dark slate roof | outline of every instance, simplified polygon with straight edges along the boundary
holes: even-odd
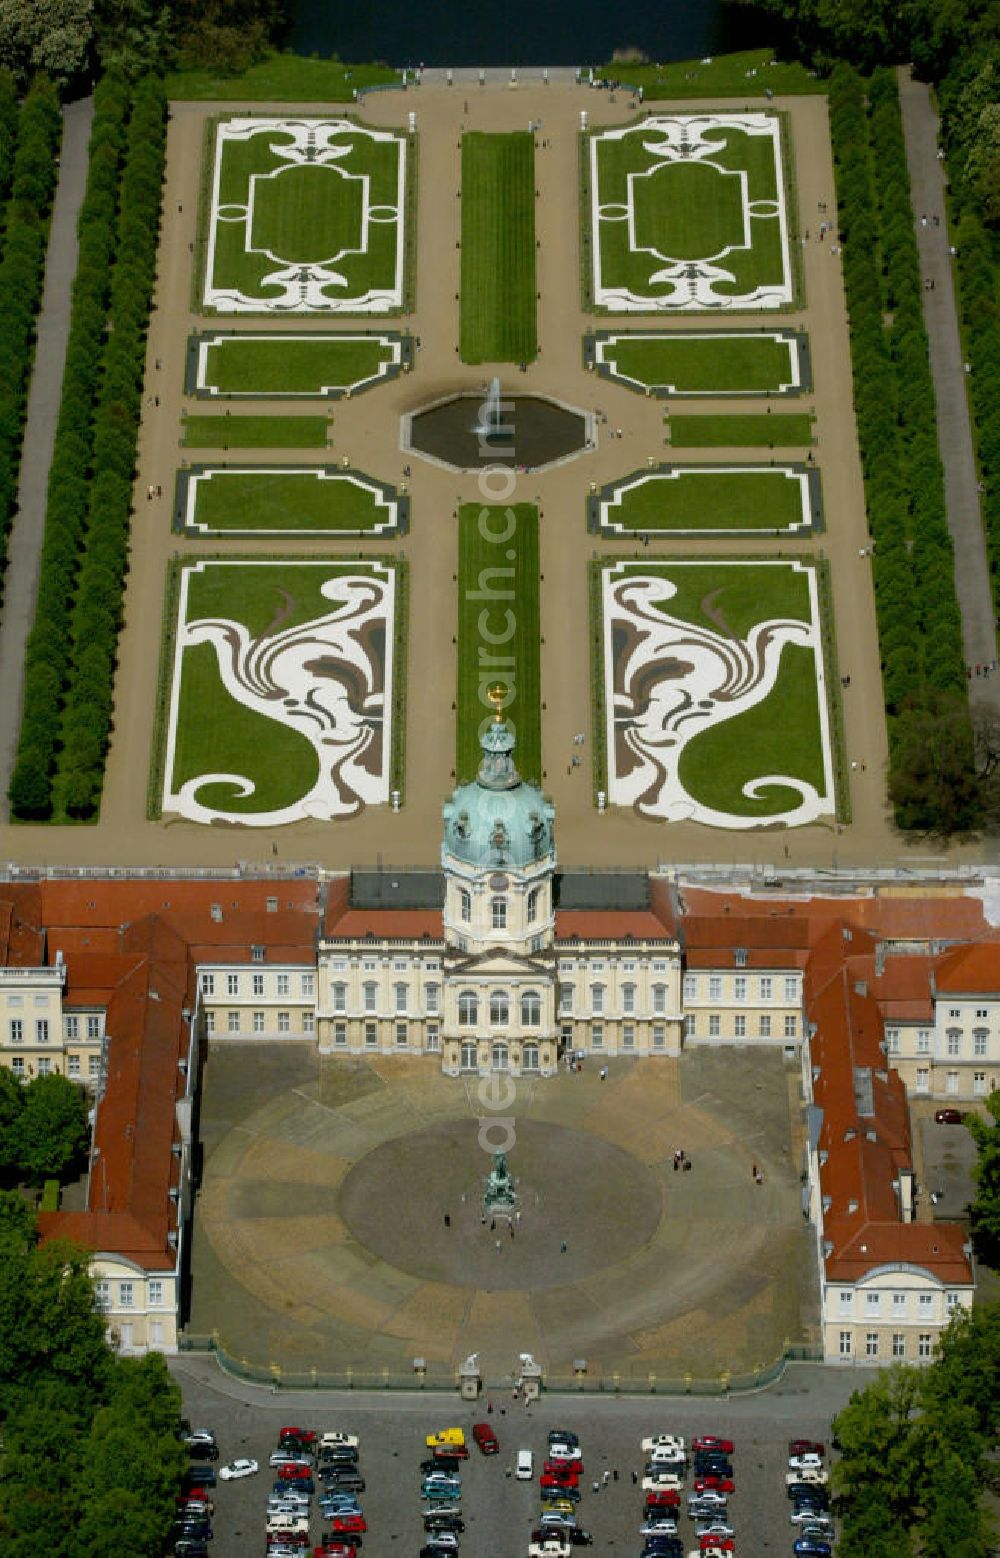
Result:
[[[558,872],[555,877],[554,888],[555,907],[562,910],[618,910],[637,911],[650,909],[649,877],[646,873],[629,871],[600,871]]]
[[[351,875],[349,906],[354,909],[442,909],[444,904],[444,877],[440,870],[386,869],[380,871],[354,870]]]

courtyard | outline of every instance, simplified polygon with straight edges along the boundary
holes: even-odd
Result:
[[[414,1356],[425,1359],[429,1382],[446,1383],[465,1356],[477,1351],[486,1381],[507,1379],[521,1350],[534,1353],[551,1383],[569,1385],[581,1357],[592,1380],[713,1379],[767,1368],[790,1343],[815,1341],[818,1303],[814,1238],[802,1215],[799,1171],[802,1143],[798,1072],[778,1055],[691,1049],[680,1061],[612,1062],[605,1081],[596,1066],[546,1079],[500,1077],[484,1095],[477,1078],[448,1079],[420,1058],[380,1056],[358,1061],[319,1057],[311,1045],[211,1045],[204,1073],[201,1115],[204,1170],[194,1218],[192,1333],[217,1336],[230,1356],[306,1378],[314,1367],[324,1376],[412,1376]],[[486,1120],[488,1147],[506,1145],[522,1206],[515,1229],[484,1224],[480,1197],[491,1160],[479,1126]],[[673,1169],[678,1147],[692,1160],[691,1171]],[[494,1117],[483,1097],[501,1100]]]

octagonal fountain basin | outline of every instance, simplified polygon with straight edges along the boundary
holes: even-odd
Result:
[[[537,470],[564,462],[594,447],[596,440],[596,415],[543,396],[531,394],[498,394],[492,389],[486,398],[479,392],[459,392],[402,417],[401,449],[454,470],[475,471],[490,465],[503,465],[513,469]]]

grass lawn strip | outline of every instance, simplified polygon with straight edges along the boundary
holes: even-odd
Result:
[[[767,825],[804,825],[835,813],[835,790],[816,571],[805,561],[716,561],[604,565],[602,573],[602,641],[609,801],[669,821],[693,820],[715,827],[743,829]]]
[[[241,534],[250,535],[394,535],[408,520],[409,500],[397,497],[393,489],[355,471],[325,467],[193,466],[178,474],[175,519],[177,527],[199,535]]]
[[[189,416],[183,420],[183,445],[187,447],[218,449],[258,447],[263,448],[292,448],[325,447],[331,425],[326,417],[277,417],[231,416],[227,413],[203,416]]]
[[[806,446],[813,442],[813,418],[809,413],[785,414],[671,416],[668,423],[670,444],[674,447],[785,447]]]
[[[678,465],[637,473],[604,490],[589,506],[602,532],[610,534],[669,531],[676,534],[739,533],[759,531],[792,535],[810,533],[815,526],[814,474],[804,467],[759,465],[743,467]]]
[[[622,334],[598,333],[593,337],[593,361],[598,371],[635,389],[666,396],[749,396],[797,394],[803,389],[804,336],[793,331],[745,332],[635,332]]]
[[[364,127],[346,120],[296,120],[231,118],[217,124],[204,294],[205,307],[226,313],[262,313],[274,308],[295,312],[383,313],[400,309],[403,302],[406,141],[401,134]]]
[[[502,682],[508,690],[504,713],[517,734],[516,762],[523,779],[541,783],[540,648],[538,533],[538,509],[528,504],[486,506],[474,503],[460,506],[459,521],[456,771],[459,784],[474,778],[481,759],[480,732],[491,716],[486,694],[489,687]]]
[[[781,158],[781,121],[775,114],[747,113],[653,116],[636,125],[592,133],[589,140],[593,293],[594,305],[619,312],[788,307],[795,296]]]
[[[462,138],[462,158],[460,355],[464,362],[530,362],[537,356],[534,138],[526,131],[507,134],[466,133]]]
[[[237,821],[250,826],[274,826],[302,820],[335,820],[389,799],[396,572],[390,563],[359,561],[341,564],[285,561],[196,562],[181,569],[164,772],[163,810],[199,822]]]
[[[202,396],[249,397],[313,396],[338,397],[367,388],[399,372],[404,358],[404,338],[398,335],[297,335],[268,333],[232,335],[210,334],[192,338],[193,373],[189,373],[188,392]]]

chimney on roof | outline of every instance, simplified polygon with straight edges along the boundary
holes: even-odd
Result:
[[[885,962],[885,944],[880,940],[876,945],[875,952],[875,967],[876,977],[881,978],[884,972]]]
[[[861,997],[866,997],[868,993],[868,989],[867,982],[863,980],[859,980],[854,983],[855,994]]]

